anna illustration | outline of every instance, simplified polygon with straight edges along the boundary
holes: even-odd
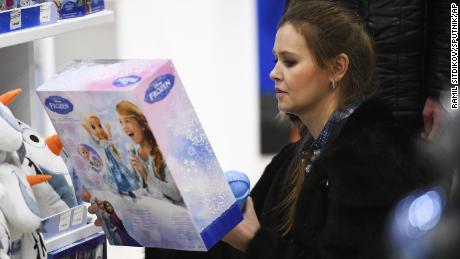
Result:
[[[130,197],[135,198],[134,191],[139,188],[138,182],[132,174],[128,168],[121,163],[120,154],[117,148],[111,139],[110,129],[110,125],[106,123],[105,127],[107,131],[102,127],[100,118],[95,114],[89,114],[85,116],[82,125],[94,141],[104,149],[105,154],[107,158],[107,164],[109,170],[113,176],[119,193],[122,194],[129,194]]]
[[[121,101],[115,106],[122,129],[126,135],[130,138],[132,142],[138,146],[136,149],[131,150],[130,162],[134,169],[141,175],[143,187],[148,189],[151,186],[158,189],[166,198],[176,203],[181,203],[183,200],[175,184],[154,136],[150,128],[144,115],[137,106],[130,102],[126,101]]]
[[[113,245],[139,245],[128,233],[125,228],[122,221],[118,216],[115,211],[112,205],[109,201],[103,201],[102,204],[103,204],[102,217],[104,221],[106,227],[109,233],[109,238],[113,241]]]

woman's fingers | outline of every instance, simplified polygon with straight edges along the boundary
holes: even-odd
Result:
[[[94,223],[96,226],[102,226],[102,220],[99,218],[97,218]]]
[[[249,196],[246,201],[245,209],[244,213],[245,217],[250,218],[257,218],[257,216],[254,208],[254,204],[252,198]]]

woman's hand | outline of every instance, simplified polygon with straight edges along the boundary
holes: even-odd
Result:
[[[140,172],[145,181],[147,178],[147,172],[143,164],[138,156],[134,155],[132,155],[129,159],[131,166],[139,172]]]
[[[88,208],[88,213],[92,214],[96,214],[97,218],[94,223],[97,226],[101,227],[102,225],[102,220],[100,217],[101,214],[96,212],[100,211],[98,210],[103,210],[103,208],[96,202],[98,201],[93,201],[91,205]],[[83,195],[83,200],[86,202],[91,202],[91,194],[86,190],[84,190]]]
[[[92,205],[88,207],[88,212],[91,214],[97,214],[97,213],[100,208],[97,203],[92,203],[94,204],[90,204]],[[94,223],[97,226],[102,226],[102,219],[98,216]]]
[[[253,202],[251,197],[248,197],[246,204],[244,215],[244,219],[223,238],[222,240],[237,249],[245,253],[249,244],[259,230],[260,228],[260,224],[257,217],[254,207]]]

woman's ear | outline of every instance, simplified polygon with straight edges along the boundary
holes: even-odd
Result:
[[[349,62],[349,58],[345,53],[341,53],[335,57],[332,61],[331,65],[332,75],[331,81],[333,81],[337,82],[343,79],[348,70]]]

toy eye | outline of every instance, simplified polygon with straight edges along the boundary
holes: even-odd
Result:
[[[45,143],[43,138],[40,138],[38,134],[34,131],[30,129],[26,129],[23,133],[23,140],[28,144],[38,148],[42,148],[45,147]]]

